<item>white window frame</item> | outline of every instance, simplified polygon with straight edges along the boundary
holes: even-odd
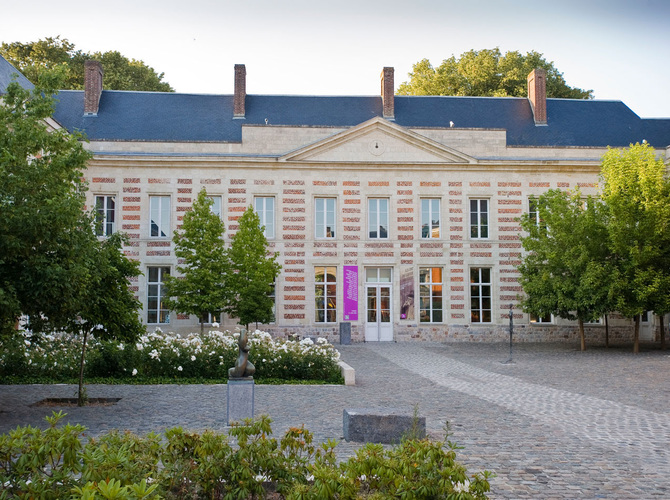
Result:
[[[170,238],[171,216],[171,197],[168,195],[150,195],[149,199],[150,213],[150,221],[149,234],[151,238]],[[154,234],[154,224],[158,234]]]
[[[469,201],[470,227],[470,239],[490,239],[490,199],[486,198],[470,198]],[[482,205],[485,204],[485,210],[482,210]],[[473,210],[473,203],[475,203],[475,210]],[[482,222],[482,218],[485,218],[485,223]]]
[[[444,269],[439,266],[423,266],[419,268],[419,323],[443,323],[444,321]],[[439,299],[439,309],[434,306],[436,299]],[[438,274],[435,270],[439,270],[439,278],[437,281],[435,274]],[[427,276],[428,281],[422,281],[424,276]],[[436,292],[439,287],[439,297]],[[439,318],[434,317],[439,313]],[[427,317],[427,320],[423,319]]]
[[[211,195],[207,197],[212,201],[212,205],[210,207],[211,212],[216,215],[220,218],[222,217],[222,196],[218,195]]]
[[[336,199],[333,197],[319,197],[315,199],[315,235],[317,239],[336,239],[336,227],[337,223],[336,218]]]
[[[470,287],[470,319],[471,323],[480,324],[489,324],[493,322],[493,298],[492,293],[493,269],[490,267],[471,267],[469,271]],[[488,271],[488,282],[483,280],[482,271]],[[489,308],[484,307],[486,298],[489,302]],[[476,271],[477,277],[477,281],[473,281],[473,275]],[[488,294],[484,294],[486,287],[488,287]],[[488,313],[488,321],[485,321],[487,311]],[[475,318],[475,313],[478,313],[478,319]],[[477,294],[472,293],[476,290]],[[477,303],[475,306],[475,300]]]
[[[368,239],[389,239],[389,220],[390,202],[388,198],[368,198]],[[385,231],[385,235],[382,234],[382,228]]]
[[[314,321],[319,324],[328,323],[337,323],[337,295],[338,291],[337,276],[337,266],[315,266],[314,271],[315,310]],[[319,274],[323,274],[323,281],[316,281]],[[321,304],[318,303],[322,300]]]
[[[536,315],[531,313],[529,316],[529,323],[535,325],[539,325],[554,324],[555,320],[553,314],[546,315],[542,317]]]
[[[98,194],[95,197],[95,205],[97,217],[96,226],[96,236],[110,236],[117,231],[116,226],[116,195]],[[110,222],[110,214],[112,219]],[[112,206],[110,207],[110,201]]]
[[[165,289],[164,276],[172,274],[169,266],[147,266],[147,324],[170,324],[170,311],[163,306],[164,295]],[[151,276],[153,268],[157,270],[157,281],[151,281]],[[156,308],[150,308],[149,302],[151,298],[156,298]],[[156,286],[156,293],[152,295],[151,290],[151,286]],[[150,321],[152,313],[154,313],[156,318],[155,322]],[[164,318],[164,322],[160,320]]]
[[[256,196],[254,199],[254,208],[260,219],[260,223],[263,228],[266,239],[275,239],[275,198],[272,196]]]
[[[441,223],[442,219],[441,214],[441,198],[427,197],[420,200],[421,206],[421,239],[440,239],[442,236]],[[424,227],[428,228],[424,235]],[[435,220],[437,220],[437,226],[434,225]]]
[[[539,207],[539,199],[535,197],[529,197],[528,201],[528,205],[529,209],[528,211],[530,219],[532,220],[535,226],[540,227],[541,219]]]

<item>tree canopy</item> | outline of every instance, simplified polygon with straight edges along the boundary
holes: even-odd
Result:
[[[37,86],[32,94],[15,83],[10,84],[0,106],[0,178],[4,180],[0,198],[0,331],[11,333],[17,320],[22,314],[30,316],[30,328],[39,331],[66,327],[79,308],[80,289],[85,288],[88,272],[86,260],[82,257],[95,241],[92,228],[92,221],[85,211],[85,185],[81,180],[89,155],[75,136],[61,129],[50,130],[45,120],[53,113],[53,99],[49,97],[53,92],[55,81],[45,82],[46,74],[40,78],[46,86]]]
[[[670,201],[670,186],[665,165],[662,159],[657,158],[654,149],[647,143],[633,145],[625,149],[611,149],[604,155],[601,172],[602,198],[609,208],[608,231],[610,249],[615,265],[610,281],[616,309],[624,315],[635,320],[635,352],[638,352],[639,318],[644,311],[654,310],[658,314],[664,314],[670,311]]]
[[[203,187],[194,203],[191,210],[185,214],[181,231],[177,231],[173,238],[175,245],[175,254],[184,263],[176,267],[182,277],[170,276],[166,278],[167,299],[165,303],[167,307],[180,313],[192,314],[199,317],[202,330],[208,314],[217,314],[222,310],[230,295],[226,281],[229,270],[228,256],[223,237],[225,228],[220,216],[212,211],[213,202]]]
[[[4,43],[0,47],[0,54],[27,77],[31,82],[36,83],[43,72],[60,68],[64,75],[64,80],[60,89],[84,89],[84,64],[86,60],[96,60],[102,63],[104,75],[103,86],[105,90],[124,90],[173,92],[174,90],[167,82],[163,81],[164,73],[159,74],[141,60],[129,59],[117,51],[97,52],[90,53],[75,49],[75,45],[65,38],[49,37],[33,42],[24,43],[20,42]]]
[[[592,90],[585,90],[568,86],[560,72],[554,67],[553,62],[548,62],[541,53],[533,51],[523,54],[517,51],[509,51],[502,55],[498,47],[493,49],[471,50],[463,53],[458,58],[453,55],[434,68],[428,59],[423,59],[412,66],[413,70],[409,74],[410,80],[399,85],[397,95],[436,95],[453,96],[526,97],[528,93],[527,88],[527,76],[533,69],[541,68],[546,70],[546,95],[550,98],[562,98],[589,99],[593,98]]]

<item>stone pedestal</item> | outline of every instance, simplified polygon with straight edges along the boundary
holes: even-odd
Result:
[[[343,425],[344,437],[346,441],[368,442],[392,444],[399,443],[404,436],[413,431],[418,438],[425,437],[426,427],[426,418],[415,416],[411,410],[407,411],[399,409],[366,409],[345,409],[343,413]]]
[[[236,421],[241,421],[246,418],[254,418],[254,397],[255,383],[252,377],[247,378],[229,379],[227,383],[227,419],[228,425]]]

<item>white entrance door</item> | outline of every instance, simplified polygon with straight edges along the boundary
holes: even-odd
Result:
[[[366,318],[365,341],[393,341],[392,306],[392,295],[391,272],[391,268],[366,268]]]
[[[639,337],[641,341],[653,341],[654,339],[655,321],[656,317],[652,311],[645,311],[641,316],[640,326]]]

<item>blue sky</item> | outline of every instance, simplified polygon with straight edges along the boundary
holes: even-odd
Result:
[[[178,92],[211,93],[233,93],[233,64],[244,63],[247,68],[247,91],[254,94],[375,95],[379,93],[379,76],[384,66],[394,66],[396,86],[406,80],[413,63],[427,57],[436,67],[444,59],[470,50],[498,47],[502,50],[539,51],[561,71],[569,85],[593,90],[597,99],[621,100],[641,117],[670,117],[670,0],[522,0],[411,0],[346,0],[332,1],[310,0],[145,0],[104,2],[72,0],[56,8],[52,0],[26,0],[4,5],[0,19],[0,42],[31,41],[50,36],[66,37],[83,51],[117,50],[128,57],[142,60],[161,73]]]

